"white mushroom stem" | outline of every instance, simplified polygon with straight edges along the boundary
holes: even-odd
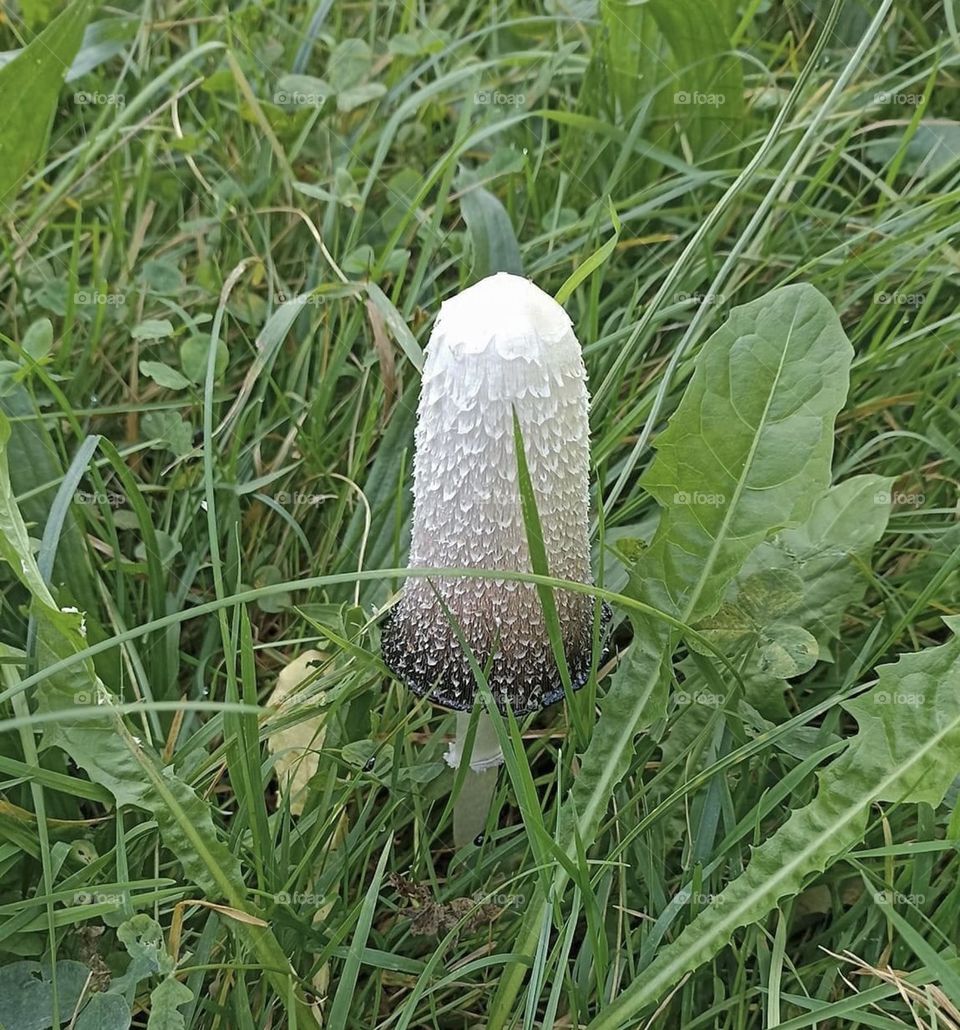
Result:
[[[469,762],[470,769],[475,773],[484,772],[498,767],[503,764],[504,758],[492,720],[486,712],[481,711],[478,716],[477,725]],[[470,712],[458,712],[456,716],[456,738],[449,746],[444,759],[451,768],[456,769],[462,764],[471,717]]]
[[[445,756],[448,765],[456,771],[466,759],[470,764],[454,807],[454,842],[457,849],[469,845],[483,832],[497,782],[499,765],[503,764],[504,758],[495,729],[489,715],[482,710],[478,716],[474,740],[469,759],[464,755],[471,716],[469,712],[458,712],[456,716],[456,735]]]

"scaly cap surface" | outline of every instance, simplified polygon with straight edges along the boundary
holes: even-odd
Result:
[[[589,542],[589,436],[586,374],[580,347],[567,314],[555,300],[522,277],[499,272],[443,303],[427,347],[415,438],[414,505],[410,566],[481,568],[526,571],[531,569],[519,494],[512,411],[517,411],[552,576],[591,583]],[[496,578],[407,579],[400,599],[382,633],[384,660],[411,689],[446,707],[468,711],[473,703],[476,682],[443,607],[456,619],[483,668],[492,656],[489,685],[502,710],[508,702],[517,714],[537,710],[562,698],[563,691],[535,586]],[[591,597],[557,590],[555,596],[571,678],[580,687],[589,674],[594,603]]]

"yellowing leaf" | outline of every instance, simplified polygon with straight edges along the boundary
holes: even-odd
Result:
[[[322,715],[317,715],[267,734],[267,750],[276,756],[275,765],[280,797],[289,796],[290,811],[296,815],[302,814],[306,796],[307,786],[316,771],[325,733]],[[326,657],[319,651],[310,650],[297,657],[280,672],[275,688],[268,702],[281,718],[290,715],[300,703],[299,695],[304,685],[315,671],[314,663],[321,661]]]

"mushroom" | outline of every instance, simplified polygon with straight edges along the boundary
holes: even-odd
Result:
[[[498,272],[443,303],[427,346],[415,437],[413,523],[409,567],[532,571],[519,489],[514,417],[519,425],[552,577],[592,584],[589,537],[589,405],[585,367],[571,321],[561,305],[524,277]],[[502,756],[490,718],[481,711],[471,755],[462,754],[478,686],[459,634],[474,653],[501,713],[530,714],[562,699],[564,690],[536,585],[499,577],[408,578],[382,632],[382,654],[387,665],[413,692],[457,713],[457,735],[446,759],[456,769],[466,757],[471,768],[454,809],[454,835],[458,846],[482,831]],[[557,589],[554,594],[571,684],[575,690],[588,680],[591,664],[595,603],[590,595]],[[604,626],[611,615],[603,606]]]

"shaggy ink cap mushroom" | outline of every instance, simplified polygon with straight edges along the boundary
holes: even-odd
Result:
[[[519,490],[513,416],[517,413],[552,577],[592,584],[589,538],[589,441],[587,380],[581,350],[568,315],[555,300],[523,277],[498,272],[443,303],[426,350],[415,438],[413,523],[409,566],[531,571]],[[489,667],[488,683],[501,712],[509,705],[517,715],[536,711],[563,698],[563,689],[536,586],[509,579],[442,577],[408,579],[381,636],[384,661],[411,690],[446,708],[469,712],[473,705],[477,684],[450,617],[455,620],[482,667]],[[594,601],[591,596],[558,589],[554,593],[568,667],[574,689],[585,684],[590,671]],[[604,605],[604,624],[611,617]]]

